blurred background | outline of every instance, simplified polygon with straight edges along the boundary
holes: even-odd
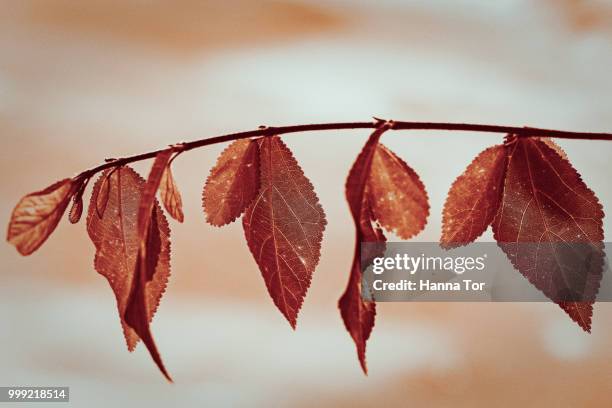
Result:
[[[400,120],[473,122],[587,131],[612,131],[612,3],[608,0],[478,0],[438,1],[416,0],[246,1],[66,0],[0,1],[0,170],[1,174],[0,219],[7,221],[18,198],[111,157],[130,155],[178,142],[269,125],[368,120],[372,115]],[[343,193],[344,177],[369,133],[358,130],[287,135],[285,139],[314,185],[328,216],[321,258],[294,333],[273,304],[244,241],[240,222],[218,230],[205,223],[200,203],[202,185],[223,144],[191,152],[175,160],[174,171],[185,201],[186,224],[173,223],[173,276],[152,327],[158,346],[176,384],[167,384],[141,345],[132,355],[126,351],[113,295],[105,279],[93,269],[94,250],[82,222],[74,227],[64,220],[49,241],[34,255],[22,259],[11,245],[1,245],[0,324],[0,385],[70,385],[72,406],[376,406],[481,407],[500,406],[610,407],[612,380],[612,304],[596,304],[591,336],[583,332],[554,304],[428,303],[381,304],[368,350],[369,376],[362,375],[351,338],[345,330],[336,305],[346,283],[353,250],[353,227]],[[437,242],[441,227],[441,207],[450,184],[480,150],[501,140],[501,135],[464,133],[402,131],[385,134],[384,141],[419,173],[430,193],[431,214],[427,228],[417,239]],[[612,208],[610,181],[612,143],[558,140],[588,185],[595,191],[608,213]],[[608,241],[612,230],[610,217],[603,220]],[[136,166],[145,175],[149,162]]]

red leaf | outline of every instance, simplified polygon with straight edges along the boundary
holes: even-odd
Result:
[[[372,133],[352,167],[347,178],[346,187],[346,196],[356,227],[355,250],[348,284],[346,289],[339,301],[339,307],[346,328],[356,344],[358,357],[363,371],[367,374],[367,368],[365,357],[366,343],[374,326],[376,310],[375,303],[363,299],[362,295],[361,252],[361,245],[362,241],[371,242],[382,242],[386,240],[381,230],[372,226],[373,219],[366,190],[374,157],[380,136],[388,129],[380,128]]]
[[[425,226],[429,211],[428,197],[423,184],[416,173],[404,161],[383,145],[379,143],[375,151],[367,187],[367,193],[370,198],[370,204],[373,216],[386,231],[394,233],[403,239],[408,239],[420,232]]]
[[[221,226],[232,222],[243,213],[256,196],[259,189],[259,162],[258,141],[249,139],[241,139],[233,142],[221,153],[206,182],[203,193],[203,207],[206,214],[207,223],[217,226]]]
[[[114,170],[107,170],[99,177],[94,186],[87,221],[87,231],[96,248],[95,267],[98,272],[107,278],[116,297],[120,318],[128,348],[131,352],[139,339],[139,334],[126,321],[126,311],[132,287],[140,280],[135,273],[141,241],[138,232],[138,211],[145,182],[135,171],[128,167],[120,167]],[[151,321],[166,287],[170,271],[170,229],[158,203],[154,199],[151,221],[148,228],[154,234],[148,233],[148,239],[152,242],[146,246],[160,249],[149,251],[150,259],[156,258],[154,274],[146,284],[145,289],[147,324]],[[108,197],[106,209],[100,219],[97,209],[98,196],[108,184]],[[141,290],[143,286],[135,286]]]
[[[590,331],[592,309],[602,276],[603,250],[602,208],[596,196],[585,184],[571,164],[546,142],[535,138],[515,138],[510,139],[507,146],[508,162],[504,186],[503,198],[493,224],[494,237],[515,267],[535,286],[564,309],[574,321],[586,331]],[[577,292],[581,297],[581,301],[559,301],[559,294]],[[567,247],[573,252],[568,262]]]
[[[243,218],[243,225],[248,246],[260,269],[270,295],[276,305],[294,329],[298,313],[310,283],[312,274],[319,260],[322,236],[326,224],[325,215],[310,181],[306,178],[291,152],[278,136],[260,138],[253,143],[258,143],[260,152],[261,186],[258,194],[246,211]]]
[[[151,213],[154,207],[157,202],[155,198],[158,189],[161,182],[162,176],[166,168],[172,154],[172,150],[166,150],[157,154],[157,155],[151,168],[148,178],[143,187],[140,198],[137,220],[138,231],[138,235],[141,240],[141,248],[147,248],[144,244],[146,240],[146,236],[151,218]]]
[[[70,223],[74,224],[78,223],[81,218],[83,210],[83,195],[85,188],[88,183],[89,179],[80,181],[80,185],[76,191],[72,199],[73,203],[69,212],[69,219]]]
[[[110,187],[109,178],[112,174],[115,169],[114,169],[109,172],[105,172],[106,176],[102,179],[102,183],[96,196],[96,200],[90,203],[95,206],[96,211],[99,218],[102,218],[106,209],[108,203],[110,191]]]
[[[503,145],[498,145],[489,148],[480,153],[465,170],[454,182],[448,194],[443,211],[443,231],[440,243],[442,247],[451,248],[471,243],[482,234],[492,222],[501,201],[506,165],[506,152]]]
[[[424,228],[429,211],[428,198],[424,187],[417,175],[407,164],[379,142],[380,136],[389,128],[381,127],[373,132],[350,170],[346,184],[346,195],[356,228],[355,251],[348,284],[346,289],[339,301],[339,306],[345,326],[356,344],[358,357],[363,370],[367,373],[365,357],[366,343],[373,328],[376,311],[374,302],[363,298],[362,269],[376,256],[380,256],[384,251],[385,238],[380,227],[375,224],[377,220],[389,231],[396,231],[398,235],[408,238],[419,232]],[[362,253],[361,244],[365,242],[381,244],[372,246],[367,254]]]
[[[78,197],[75,196],[73,200],[73,204],[69,212],[69,219],[70,223],[74,224],[78,223],[82,215],[83,207],[83,201],[82,196],[78,196]]]
[[[168,380],[172,381],[162,361],[150,330],[148,314],[147,284],[153,280],[158,264],[161,247],[161,240],[159,227],[157,226],[155,209],[159,206],[155,197],[161,181],[162,176],[169,162],[172,152],[171,150],[165,150],[157,155],[151,169],[147,180],[144,185],[140,198],[137,220],[137,229],[139,244],[139,249],[135,265],[134,276],[124,316],[126,322],[144,342],[153,359],[161,371]],[[169,269],[169,265],[161,265],[160,267]]]
[[[164,270],[160,271],[158,265],[163,269],[169,270],[169,265],[160,265],[161,241],[160,231],[157,222],[157,207],[153,207],[149,224],[135,264],[134,278],[132,280],[132,289],[129,295],[124,317],[125,321],[143,341],[150,353],[150,354],[164,376],[170,381],[172,380],[163,363],[150,330],[149,317],[149,302],[156,299],[148,299],[148,285],[152,283],[156,273],[167,273]]]
[[[356,344],[358,358],[363,370],[367,375],[366,355],[366,343],[369,338],[375,322],[376,308],[375,302],[364,299],[363,295],[361,265],[361,242],[377,243],[382,245],[374,247],[379,251],[373,251],[364,258],[372,259],[384,253],[384,243],[386,239],[381,229],[372,225],[374,221],[369,204],[364,204],[363,209],[356,231],[355,250],[348,283],[344,293],[339,300],[339,306],[344,325]]]
[[[7,232],[7,240],[16,247],[20,254],[25,256],[31,254],[41,246],[55,229],[67,206],[75,189],[71,179],[64,179],[42,190],[27,195],[20,200],[13,210]]]
[[[171,162],[169,162],[164,171],[161,180],[159,188],[160,196],[163,203],[164,207],[171,217],[182,223],[184,220],[184,216],[182,208],[182,200],[180,192],[173,177],[171,167]]]

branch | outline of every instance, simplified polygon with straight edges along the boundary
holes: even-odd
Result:
[[[520,137],[545,137],[586,140],[603,140],[612,141],[612,133],[604,133],[575,132],[525,127],[503,126],[475,124],[453,123],[388,121],[377,118],[370,122],[345,122],[286,126],[278,127],[267,127],[263,126],[256,130],[227,134],[199,140],[172,145],[168,148],[118,159],[109,160],[103,164],[82,172],[74,178],[89,178],[98,172],[106,169],[125,165],[131,163],[153,158],[161,152],[170,149],[176,153],[180,153],[204,146],[252,137],[279,135],[283,134],[316,131],[351,129],[373,129],[385,126],[392,130],[438,130],[461,131],[514,134]]]

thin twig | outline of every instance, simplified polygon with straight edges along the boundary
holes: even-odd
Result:
[[[314,124],[273,127],[261,127],[256,130],[227,134],[189,142],[175,144],[167,148],[127,157],[107,161],[103,164],[81,173],[74,178],[89,178],[98,172],[106,169],[153,158],[159,153],[168,149],[180,153],[204,146],[252,137],[268,136],[303,132],[350,129],[370,129],[387,126],[392,130],[432,130],[465,131],[496,133],[511,133],[521,137],[545,137],[588,140],[603,140],[612,141],[612,133],[604,133],[574,132],[536,128],[457,123],[387,121],[377,118],[373,121],[367,122],[347,122]]]

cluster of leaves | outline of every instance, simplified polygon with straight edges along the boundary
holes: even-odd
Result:
[[[586,280],[584,296],[577,302],[557,302],[562,309],[586,331],[590,331],[592,311],[602,274],[603,252],[602,208],[594,194],[584,183],[561,149],[549,139],[508,135],[503,143],[481,152],[451,186],[443,211],[443,231],[440,244],[447,249],[474,242],[491,224],[497,242],[513,264],[529,281],[552,300],[554,294],[569,288],[567,273],[577,274]],[[203,206],[207,221],[216,227],[229,224],[241,216],[247,244],[260,270],[272,300],[293,328],[319,259],[326,218],[312,185],[287,147],[277,135],[256,138],[235,140],[221,153],[204,186]],[[115,295],[126,342],[130,352],[141,339],[162,373],[170,379],[153,340],[150,324],[165,290],[170,273],[170,228],[156,196],[158,192],[166,212],[177,221],[183,222],[182,199],[171,172],[172,161],[181,150],[172,147],[157,154],[146,181],[127,165],[108,166],[94,184],[87,216],[87,231],[96,249],[94,268],[108,280]],[[356,346],[360,365],[367,372],[365,357],[366,343],[374,326],[376,303],[362,296],[362,264],[383,252],[385,240],[383,229],[406,240],[425,228],[430,209],[425,187],[414,170],[378,140],[390,125],[385,122],[372,133],[350,170],[346,183],[346,196],[356,228],[355,252],[347,287],[339,302],[342,319]],[[71,201],[69,222],[78,223],[83,211],[83,194],[91,176],[86,173],[73,179],[66,179],[22,198],[13,211],[8,230],[8,239],[22,255],[29,255],[41,246],[55,228]],[[591,269],[568,270],[555,261],[556,246],[551,243],[587,243],[596,249]],[[380,243],[368,254],[361,254],[361,242]],[[537,250],[524,250],[520,243],[537,243]]]

